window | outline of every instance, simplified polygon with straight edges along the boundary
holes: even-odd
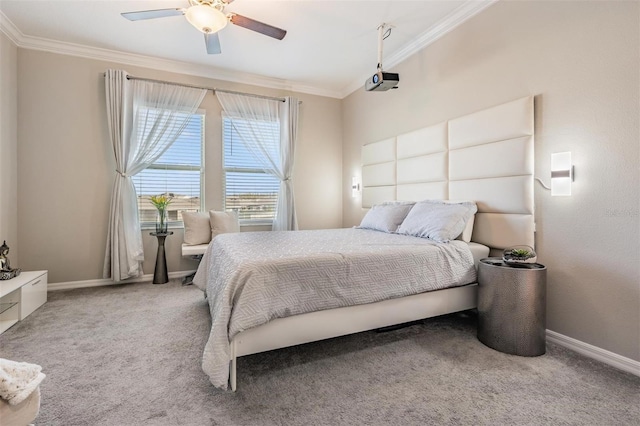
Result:
[[[249,121],[235,118],[223,117],[224,173],[224,206],[226,211],[237,211],[240,220],[246,223],[271,223],[275,217],[280,180],[275,176],[264,171],[263,165],[252,156],[240,139],[239,132],[249,131],[247,122]],[[279,122],[260,122],[260,132],[267,139],[267,143],[275,150],[279,150]]]
[[[176,141],[168,148],[156,162],[132,178],[138,197],[139,220],[143,226],[155,223],[157,211],[149,200],[150,195],[167,194],[174,197],[168,208],[168,222],[182,222],[182,212],[202,210],[204,189],[203,181],[204,173],[203,151],[204,141],[204,112],[199,112],[192,115],[183,131]]]

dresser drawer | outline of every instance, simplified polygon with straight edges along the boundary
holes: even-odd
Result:
[[[20,319],[22,320],[47,301],[47,295],[48,277],[47,273],[45,273],[31,280],[21,287]]]

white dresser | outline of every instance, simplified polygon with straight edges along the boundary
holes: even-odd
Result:
[[[47,290],[48,280],[47,271],[29,271],[22,272],[19,276],[9,280],[0,280],[0,334],[18,322],[25,318],[47,301]]]

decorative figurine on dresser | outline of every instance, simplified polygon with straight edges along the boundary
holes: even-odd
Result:
[[[0,247],[0,280],[8,280],[13,278],[19,275],[21,271],[19,268],[11,269],[10,262],[8,256],[10,249],[5,240]]]

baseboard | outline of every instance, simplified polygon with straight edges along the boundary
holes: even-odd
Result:
[[[124,281],[116,282],[110,279],[101,279],[78,281],[53,283],[49,283],[47,290],[52,291],[74,289],[123,284],[143,282],[151,282],[153,279],[153,274],[144,274],[146,275]],[[182,278],[195,272],[195,270],[189,271],[180,271],[168,273],[169,279]]]
[[[550,330],[546,330],[546,336],[548,341],[559,345],[576,352],[624,371],[640,377],[640,362],[631,359],[600,348]]]

